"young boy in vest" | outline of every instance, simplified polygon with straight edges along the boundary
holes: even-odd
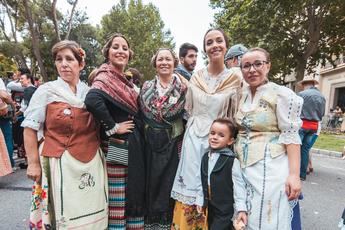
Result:
[[[244,188],[244,183],[240,169],[240,164],[230,147],[234,143],[237,132],[236,126],[231,120],[223,118],[217,118],[211,126],[208,139],[210,148],[210,151],[203,156],[201,166],[201,175],[204,197],[204,208],[207,208],[208,226],[209,230],[225,230],[232,229],[233,224],[232,220],[234,213],[234,184]],[[202,213],[202,208],[198,206],[198,211]],[[242,212],[246,210],[238,210]]]

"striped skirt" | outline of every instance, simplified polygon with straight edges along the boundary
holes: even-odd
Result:
[[[135,229],[144,229],[144,217],[125,217],[125,192],[126,188],[127,180],[128,167],[123,165],[107,162],[108,181],[109,197],[109,216],[108,229],[113,230],[128,229],[126,230]]]

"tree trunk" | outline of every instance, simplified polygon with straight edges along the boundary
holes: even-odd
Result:
[[[78,0],[75,0],[73,4],[73,5],[70,16],[68,26],[68,30],[65,37],[66,41],[68,39],[71,31],[73,19],[74,12],[77,4],[78,2]]]
[[[27,68],[28,70],[28,67],[24,56],[22,52],[20,51],[16,52],[18,51],[15,52],[18,54],[16,54],[14,58],[15,58],[16,62],[17,62],[19,67],[22,68]]]
[[[298,82],[302,80],[304,76],[307,63],[307,60],[306,60],[302,58],[301,57],[298,61],[295,71],[296,75],[296,82]]]
[[[8,19],[10,23],[12,34],[16,42],[17,42],[16,37],[16,32],[14,24],[12,20],[10,11],[6,0],[2,1],[4,2],[4,6],[5,6],[8,17]]]
[[[47,82],[48,80],[47,72],[43,63],[42,57],[40,51],[39,44],[39,40],[37,32],[34,26],[33,20],[32,18],[32,14],[29,4],[28,6],[28,1],[24,0],[23,2],[25,11],[25,16],[29,25],[29,29],[31,36],[31,42],[34,54],[36,58],[40,71],[41,74],[44,82]]]
[[[317,11],[316,11],[314,6],[310,5],[307,9],[308,17],[308,23],[309,23],[307,31],[309,40],[307,42],[303,53],[301,57],[298,61],[296,69],[295,68],[296,74],[296,80],[297,82],[302,80],[304,76],[307,63],[308,59],[318,51],[318,46],[321,34],[321,26],[323,15],[317,15]]]
[[[57,0],[53,0],[52,7],[52,18],[54,26],[55,31],[58,41],[61,41],[61,38],[58,26],[58,22],[56,8]]]

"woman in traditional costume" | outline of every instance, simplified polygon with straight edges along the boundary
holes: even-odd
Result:
[[[171,197],[177,201],[174,210],[173,224],[176,229],[198,229],[207,227],[205,216],[200,212],[198,212],[197,207],[202,208],[204,200],[201,179],[201,173],[200,169],[202,156],[206,153],[209,146],[208,141],[208,134],[211,125],[214,120],[219,117],[225,117],[232,118],[236,112],[240,86],[241,82],[239,77],[233,71],[226,68],[224,64],[224,57],[228,47],[228,40],[222,29],[209,29],[204,36],[204,50],[208,57],[208,65],[194,74],[191,79],[186,98],[186,110],[189,117],[186,127],[182,148],[181,159],[179,163],[172,190]]]
[[[269,52],[261,48],[251,48],[242,58],[241,66],[244,79],[249,84],[244,89],[239,105],[239,109],[236,115],[236,121],[239,128],[235,150],[239,157],[243,176],[246,183],[246,191],[235,189],[235,208],[239,213],[238,218],[248,225],[246,229],[262,229],[269,230],[277,229],[281,230],[302,229],[296,225],[291,227],[291,221],[293,217],[293,209],[297,203],[301,188],[299,173],[300,166],[300,146],[301,142],[298,131],[302,123],[300,117],[303,100],[288,88],[268,81],[268,75],[271,65]]]
[[[52,49],[52,53],[59,76],[57,80],[46,83],[39,87],[32,98],[30,104],[25,112],[25,119],[22,124],[24,128],[25,148],[27,152],[28,162],[27,176],[35,182],[32,199],[30,221],[30,229],[106,229],[108,222],[108,206],[107,181],[104,156],[99,147],[100,141],[98,129],[92,115],[85,109],[84,100],[89,89],[87,85],[79,80],[80,71],[84,68],[85,53],[77,43],[73,41],[64,40],[55,44]]]
[[[145,191],[146,202],[145,229],[170,230],[171,228],[174,205],[174,200],[170,198],[170,194],[177,168],[184,130],[183,119],[184,108],[188,82],[181,76],[173,72],[178,64],[178,58],[172,50],[167,48],[162,48],[157,51],[152,60],[153,66],[156,70],[157,75],[151,80],[144,83],[140,93],[140,108],[142,113],[145,126],[144,132],[145,136],[145,168],[146,187]]]
[[[92,83],[91,89],[86,97],[85,103],[88,109],[98,121],[104,131],[102,136],[106,136],[103,139],[107,142],[108,150],[106,159],[107,165],[109,192],[109,224],[108,229],[143,229],[144,225],[143,211],[143,207],[135,207],[137,210],[130,213],[126,211],[128,205],[127,198],[128,166],[130,161],[128,151],[142,151],[141,138],[139,131],[140,122],[137,117],[138,107],[137,99],[138,95],[133,84],[127,77],[124,71],[133,54],[128,41],[124,35],[116,33],[112,35],[105,45],[102,52],[106,62],[100,66]]]

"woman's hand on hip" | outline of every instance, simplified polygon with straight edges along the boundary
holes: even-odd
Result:
[[[287,179],[287,180],[285,184],[286,193],[288,197],[288,200],[293,200],[298,198],[300,194],[301,190],[301,182],[299,176],[300,175],[292,175],[290,174]]]
[[[42,170],[40,164],[38,163],[32,163],[30,164],[29,162],[27,170],[27,174],[28,178],[34,181],[39,184],[41,183]]]
[[[133,120],[127,120],[129,121],[125,121],[117,124],[118,126],[117,131],[116,129],[116,134],[121,134],[132,133],[134,128],[134,125]]]

